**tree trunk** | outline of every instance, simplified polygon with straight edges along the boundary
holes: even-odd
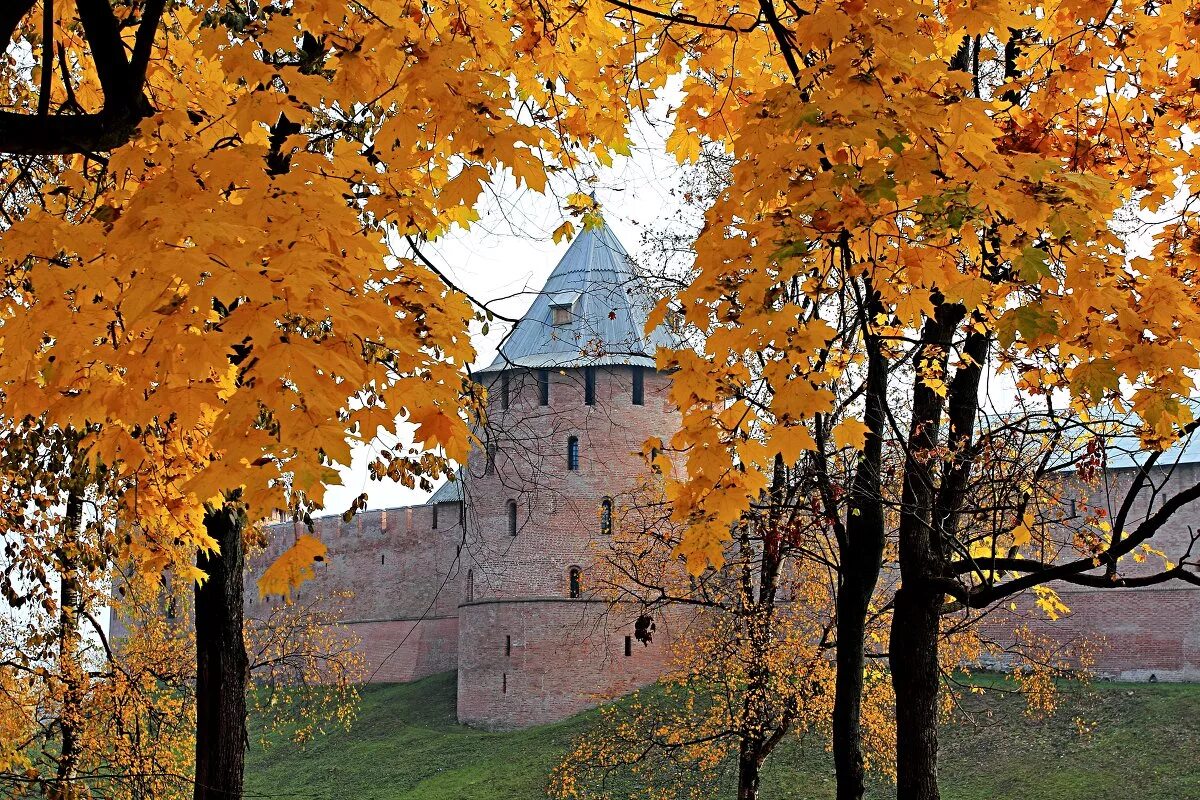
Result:
[[[243,637],[243,579],[244,557],[243,532],[245,517],[235,497],[223,505],[207,511],[204,521],[207,532],[219,543],[219,553],[198,555],[197,564],[209,577],[195,588],[197,667],[196,700],[197,705],[196,762],[194,800],[240,800],[243,791],[248,660]]]
[[[762,757],[757,753],[757,748],[744,738],[739,749],[739,767],[737,800],[757,800],[759,794]]]
[[[912,416],[905,459],[898,531],[898,547],[901,583],[894,602],[889,655],[896,705],[897,729],[897,800],[939,800],[937,770],[937,728],[939,617],[942,597],[933,580],[944,572],[945,547],[942,537],[942,520],[935,483],[937,475],[932,457],[941,439],[943,400],[919,372],[914,376]],[[922,328],[922,348],[917,354],[944,375],[954,331],[966,314],[963,306],[943,304],[941,296],[934,292],[935,311]],[[955,400],[964,400],[961,386]],[[952,411],[952,420],[961,422]]]
[[[868,430],[851,489],[848,512],[838,534],[840,563],[836,602],[836,671],[832,731],[838,800],[861,800],[865,793],[865,772],[862,748],[861,709],[864,687],[866,625],[870,602],[878,582],[886,536],[881,483],[883,433],[886,422],[887,368],[880,337],[869,332],[864,341],[867,355],[867,374],[864,417]],[[869,279],[864,284],[868,317],[873,320],[882,310],[878,295]],[[852,261],[845,242],[842,255],[847,265]],[[825,502],[833,509],[833,500],[830,496]]]
[[[938,658],[939,630],[939,597],[914,586],[902,586],[896,595],[890,645],[892,678],[896,701],[897,765],[897,800],[940,800],[937,771],[939,667]]]
[[[865,774],[861,728],[861,708],[864,685],[865,651],[864,646],[867,610],[877,577],[877,569],[869,580],[863,580],[867,576],[847,574],[856,571],[844,564],[843,582],[838,590],[836,628],[837,635],[835,693],[833,713],[833,747],[837,784],[837,800],[861,800],[865,792]]]
[[[78,622],[82,601],[76,543],[82,524],[83,501],[81,488],[73,484],[68,491],[63,528],[63,539],[59,556],[60,589],[58,647],[59,674],[63,684],[62,707],[57,721],[60,732],[60,748],[53,787],[49,794],[53,798],[68,798],[72,796],[80,758],[80,730],[83,712],[82,668],[79,659],[80,636]]]

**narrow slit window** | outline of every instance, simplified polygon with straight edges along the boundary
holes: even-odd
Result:
[[[575,599],[581,597],[582,587],[582,570],[578,567],[571,567],[568,576],[568,591],[569,597]]]
[[[495,472],[497,449],[495,443],[489,443],[486,447],[485,467],[484,472],[485,475],[493,475]]]
[[[500,403],[502,411],[509,409],[510,395],[510,374],[506,371],[501,373],[500,380]]]
[[[380,561],[381,565],[385,565],[385,554],[381,554]]]
[[[595,367],[586,367],[584,371],[585,385],[585,404],[590,406],[596,404],[596,371]]]
[[[644,405],[644,372],[642,367],[632,367],[632,405]]]
[[[473,570],[468,570],[466,581],[466,601],[469,602],[473,601],[474,597],[474,583]]]
[[[506,508],[508,532],[510,536],[516,536],[518,531],[517,504],[515,500],[511,499],[507,501]]]
[[[567,469],[570,471],[578,471],[579,467],[579,441],[577,436],[572,436],[568,438],[567,449]]]
[[[502,673],[502,693],[507,694],[507,673]]]
[[[432,506],[432,523],[431,527],[434,529],[438,529],[438,504],[434,503]]]
[[[505,640],[505,656],[511,656],[512,645],[511,640],[511,635],[506,635]]]
[[[624,636],[624,653],[625,657],[630,657],[632,654],[632,636]]]
[[[549,399],[550,391],[550,379],[548,370],[544,369],[540,369],[536,371],[536,378],[538,386],[539,398],[539,405],[544,406],[548,406],[550,401]]]
[[[600,518],[600,531],[602,535],[611,535],[613,531],[613,502],[611,498],[606,497],[601,501]]]

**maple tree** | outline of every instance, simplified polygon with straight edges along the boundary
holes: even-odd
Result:
[[[628,150],[627,114],[607,101],[634,89],[619,66],[634,62],[640,46],[636,31],[609,18],[606,6],[432,3],[415,6],[319,0],[269,4],[86,0],[68,7],[20,0],[0,15],[7,95],[0,100],[0,150],[18,156],[5,162],[3,358],[0,379],[5,414],[44,416],[50,425],[88,429],[85,455],[133,482],[138,506],[163,527],[135,516],[127,549],[143,568],[189,574],[194,552],[207,579],[197,590],[200,721],[197,796],[240,794],[240,723],[246,674],[241,614],[241,548],[246,526],[278,509],[317,507],[354,446],[404,419],[417,425],[414,446],[389,448],[374,471],[405,483],[426,485],[466,455],[467,429],[458,406],[471,347],[465,331],[472,308],[416,251],[420,243],[474,219],[473,205],[488,181],[505,172],[540,192],[553,172]],[[182,447],[193,457],[164,473],[157,449]],[[668,71],[647,66],[636,79],[638,92],[660,87]],[[285,552],[282,575],[299,575],[311,550]],[[170,500],[175,510],[145,508],[150,489]],[[399,236],[413,251],[393,258],[387,242]],[[587,212],[587,197],[567,197],[571,209]]]
[[[0,760],[0,781],[14,796],[77,797],[90,786],[114,797],[148,796],[179,782],[186,769],[186,742],[190,736],[186,682],[187,652],[180,637],[161,620],[161,608],[117,650],[101,618],[110,604],[126,610],[128,599],[110,597],[107,564],[117,550],[120,485],[106,469],[78,458],[83,432],[46,427],[40,420],[30,419],[3,427],[0,474],[5,500],[0,512],[5,558],[0,585],[8,611],[0,628],[0,717],[8,723],[4,753]]]
[[[790,500],[801,487],[793,481],[796,473],[777,459],[770,488],[742,518],[725,550],[722,567],[692,578],[675,554],[685,528],[670,520],[670,509],[661,499],[661,480],[653,480],[622,498],[611,541],[597,548],[597,564],[589,569],[594,595],[610,603],[612,615],[641,614],[634,635],[648,645],[656,628],[670,631],[668,665],[654,690],[603,708],[601,728],[581,738],[556,771],[552,791],[559,797],[711,797],[725,770],[732,770],[739,800],[758,798],[764,764],[788,737],[828,741],[833,701],[833,607],[837,570],[820,555],[829,546],[820,519]],[[891,769],[891,689],[882,665],[869,669],[865,727],[868,755],[886,775]],[[886,620],[879,616],[871,627],[877,641],[886,642]],[[607,780],[615,773],[628,775],[631,782]],[[667,469],[667,456],[658,455],[655,467]]]
[[[1133,411],[1145,446],[1162,449],[1189,427],[1197,342],[1182,321],[1197,313],[1194,140],[1184,132],[1195,123],[1192,80],[1197,30],[1192,6],[1096,3],[956,5],[859,1],[764,3],[746,5],[621,3],[650,27],[663,22],[692,60],[669,145],[682,159],[698,158],[705,137],[725,147],[733,161],[729,184],[708,210],[696,244],[695,276],[674,307],[698,332],[704,346],[665,358],[685,421],[672,446],[686,454],[687,476],[668,487],[678,518],[692,526],[678,549],[697,571],[720,561],[732,527],[767,484],[775,456],[813,466],[817,501],[840,545],[837,705],[833,719],[840,797],[863,795],[858,709],[863,669],[862,628],[889,536],[895,534],[902,581],[893,604],[889,652],[897,705],[897,790],[900,798],[935,798],[940,635],[946,595],[973,609],[1054,579],[1106,586],[1195,577],[1195,565],[1181,562],[1143,579],[1122,576],[1121,561],[1153,536],[1172,513],[1200,495],[1200,487],[1186,487],[1145,519],[1088,539],[1062,561],[970,555],[959,547],[968,536],[969,485],[980,462],[981,390],[993,370],[1009,376],[1020,393],[1041,398],[1054,419],[1046,429],[1073,428],[1102,402]],[[1114,225],[1131,203],[1160,216],[1140,232],[1152,247],[1147,258]],[[847,447],[860,455],[849,480],[834,482],[823,462]],[[996,520],[1024,542],[1023,518]],[[899,458],[885,481],[885,443]]]

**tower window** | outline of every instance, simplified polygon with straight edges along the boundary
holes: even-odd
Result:
[[[505,656],[511,656],[512,645],[511,640],[511,635],[506,635],[505,640]]]
[[[432,507],[432,523],[431,527],[434,529],[438,529],[438,504],[434,503]]]
[[[571,320],[571,310],[570,306],[564,305],[556,305],[552,307],[552,323],[555,327],[569,324]]]
[[[572,436],[568,438],[567,449],[567,469],[570,471],[577,471],[579,468],[579,441],[577,436]]]
[[[624,655],[629,658],[632,654],[632,636],[624,636]]]
[[[644,373],[643,368],[634,366],[632,369],[632,405],[644,405]]]
[[[474,583],[473,570],[468,570],[466,581],[466,601],[469,602],[473,601],[474,597]]]
[[[548,370],[544,369],[540,369],[536,371],[536,378],[538,386],[539,398],[539,405],[544,406],[549,406],[550,383]]]
[[[582,589],[582,570],[578,567],[571,567],[568,574],[568,589],[570,598],[580,598]]]
[[[506,371],[501,373],[500,380],[500,402],[502,411],[509,409],[510,395],[510,374]]]
[[[595,367],[586,367],[584,370],[585,386],[585,405],[595,405],[596,399],[596,371]]]
[[[381,565],[385,565],[385,554],[381,554],[380,561]]]
[[[487,475],[491,475],[495,473],[495,466],[497,451],[496,445],[493,443],[488,443],[485,450],[486,454],[484,474]]]
[[[503,672],[502,677],[502,693],[507,694],[507,674]]]
[[[517,504],[515,500],[511,499],[507,501],[506,507],[508,530],[510,536],[516,536],[518,531],[517,518]]]
[[[611,498],[605,497],[601,502],[600,525],[600,531],[602,535],[611,535],[613,530],[613,502]]]

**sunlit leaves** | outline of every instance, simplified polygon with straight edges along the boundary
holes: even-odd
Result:
[[[291,546],[263,572],[258,581],[259,593],[263,596],[273,595],[288,598],[295,588],[305,581],[313,577],[313,564],[324,559],[327,549],[322,542],[306,534],[300,534]]]

